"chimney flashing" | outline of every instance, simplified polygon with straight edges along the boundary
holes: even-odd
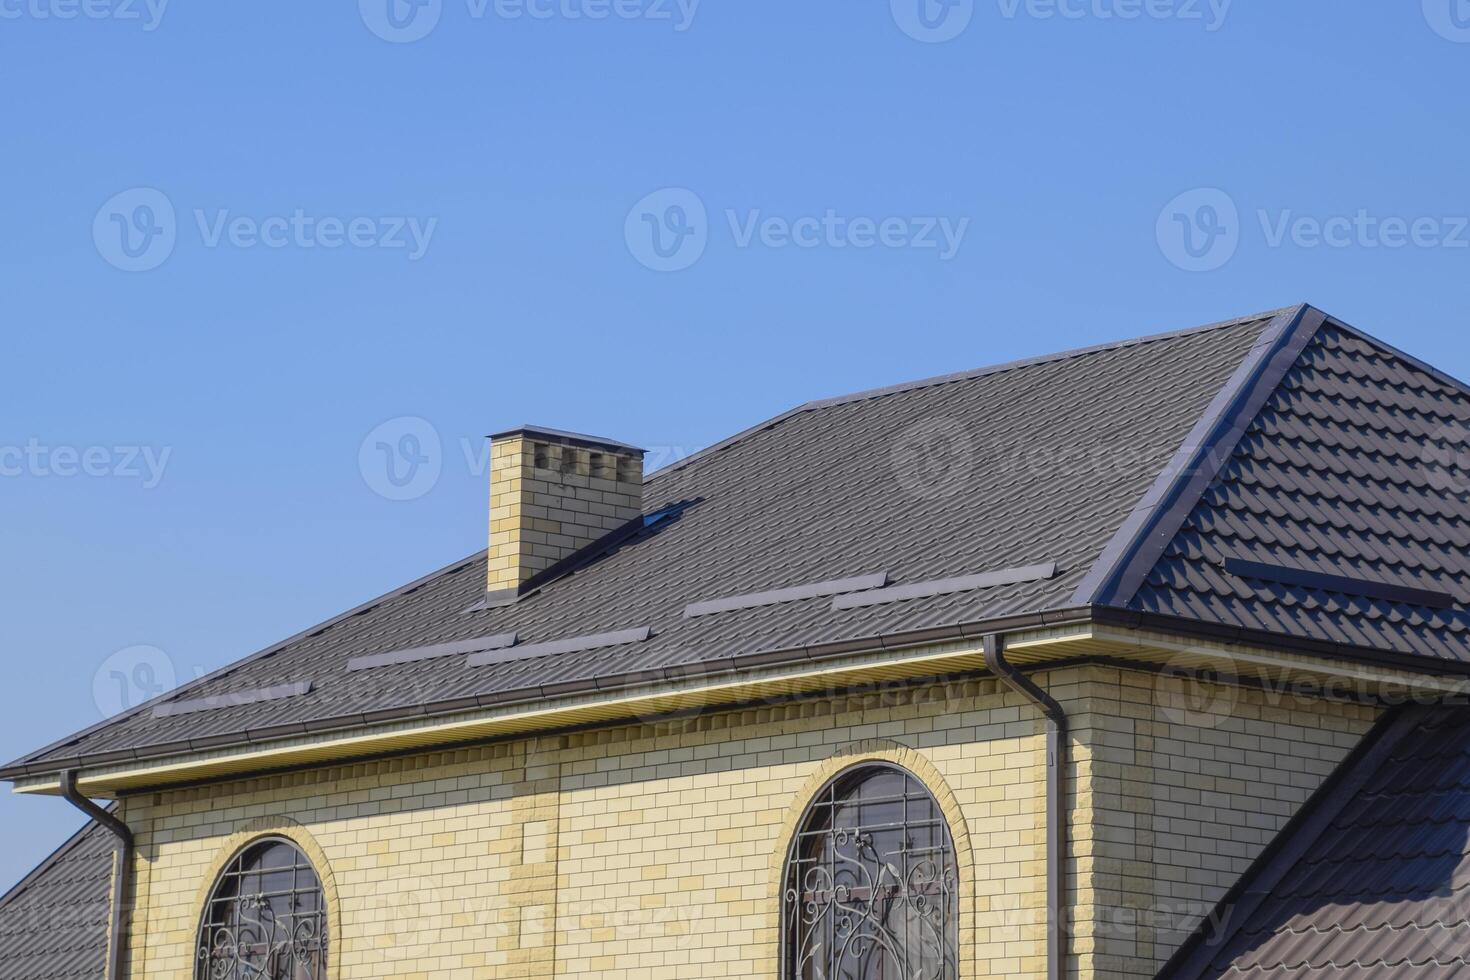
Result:
[[[585,434],[531,425],[524,425],[492,434],[488,437],[493,441],[519,436],[542,442],[547,442],[596,450],[604,450],[618,454],[646,454],[647,450],[611,439]]]

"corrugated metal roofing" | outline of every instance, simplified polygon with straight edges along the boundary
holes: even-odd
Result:
[[[873,574],[813,583],[775,590],[722,597],[693,603],[686,606],[684,612],[685,618],[690,618],[807,599],[832,596],[881,588],[887,583],[888,577],[886,571]]]
[[[1208,921],[1227,924],[1227,932],[1212,938],[1207,930],[1192,939],[1159,977],[1169,980],[1214,980],[1241,976],[1290,980],[1343,980],[1372,977],[1470,977],[1470,708],[1411,707],[1391,723],[1381,735],[1382,743],[1348,763],[1334,787],[1315,800],[1268,857],[1253,869]]]
[[[868,592],[838,596],[832,603],[832,610],[853,609],[896,602],[910,601],[944,595],[1049,579],[1057,573],[1057,566],[1053,561],[1019,568],[1002,569],[963,576],[897,585]]]
[[[594,547],[519,602],[466,612],[484,597],[484,557],[478,555],[186,688],[165,701],[211,699],[313,679],[310,694],[175,718],[138,710],[19,760],[5,771],[35,771],[343,727],[410,711],[422,713],[600,687],[621,677],[676,677],[890,636],[1094,604],[1381,654],[1427,657],[1470,667],[1469,611],[1234,575],[1226,562],[1247,562],[1457,596],[1470,595],[1470,468],[1461,468],[1470,438],[1470,399],[1463,385],[1307,307],[1213,326],[814,403],[777,418],[649,478],[644,497],[650,514],[689,504],[649,527],[632,526]],[[888,568],[891,594],[909,594],[920,583],[1055,561],[1054,577],[881,604],[811,598],[686,618],[685,606],[715,596],[781,591],[874,568]],[[475,671],[453,656],[349,672],[348,660],[496,634],[515,633],[535,656],[497,657]],[[635,645],[572,651],[562,641],[649,626],[650,638]]]
[[[1200,498],[1130,604],[1134,609],[1369,648],[1470,661],[1470,614],[1462,603],[1470,590],[1470,399],[1461,385],[1330,320],[1315,334],[1249,425],[1219,475]],[[1232,575],[1225,566],[1231,560],[1302,569],[1332,576],[1385,583],[1458,597],[1452,608]]]
[[[483,553],[187,688],[175,697],[198,699],[312,678],[313,691],[299,697],[171,719],[138,710],[22,760],[43,767],[71,760],[226,744],[248,730],[258,737],[296,733],[319,723],[428,704],[474,704],[477,699],[636,672],[679,672],[749,654],[949,625],[1062,607],[1126,515],[1275,317],[1269,314],[1178,334],[1149,338],[819,403],[794,411],[647,479],[645,510],[697,502],[654,526],[640,529],[518,603],[465,613],[485,595]],[[895,586],[1051,561],[1059,567],[1055,577],[862,609],[832,610],[830,601],[816,598],[693,618],[682,616],[686,604],[716,595],[768,591],[885,568]],[[648,625],[654,635],[638,645],[538,657],[470,670],[456,657],[348,672],[348,659],[507,632],[529,645]]]
[[[349,658],[346,669],[350,672],[419,662],[446,657],[512,647],[517,643],[518,637],[512,632],[428,646],[408,648],[371,656]]]
[[[465,664],[470,667],[481,668],[498,664],[556,656],[644,642],[651,636],[651,629],[645,626],[626,630],[572,637],[535,644],[472,654]]]
[[[100,980],[105,976],[111,883],[115,838],[97,823],[90,823],[0,900],[0,976],[13,980]]]
[[[262,688],[231,691],[193,699],[173,700],[152,707],[152,716],[156,719],[174,717],[281,700],[307,694],[312,688],[311,681],[295,681]]]

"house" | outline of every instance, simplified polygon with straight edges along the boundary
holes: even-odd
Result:
[[[611,440],[527,426],[492,437],[489,549],[0,769],[20,794],[63,794],[96,819],[0,902],[0,974],[8,978],[670,978],[1445,977],[1470,975],[1470,617],[1470,394],[1462,383],[1307,305],[1283,311],[806,404],[645,478],[639,449]]]

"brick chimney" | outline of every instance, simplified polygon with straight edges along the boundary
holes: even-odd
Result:
[[[525,425],[491,436],[490,520],[487,601],[513,601],[525,583],[536,574],[641,515],[644,450],[608,439]]]

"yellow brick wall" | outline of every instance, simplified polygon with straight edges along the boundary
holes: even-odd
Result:
[[[797,820],[816,791],[845,766],[869,758],[903,764],[930,787],[950,821],[960,864],[962,977],[1041,977],[1044,973],[1043,739],[1036,709],[987,679],[852,694],[276,776],[128,798],[125,815],[139,838],[138,914],[132,945],[134,977],[191,977],[198,915],[216,872],[241,845],[264,832],[293,837],[316,863],[331,897],[334,978],[376,977],[594,977],[623,980],[777,976],[781,863]],[[1073,715],[1071,813],[1075,977],[1151,976],[1190,924],[1171,930],[1123,925],[1135,911],[1214,901],[1373,720],[1373,709],[1324,703],[1273,708],[1258,695],[1240,691],[1226,717],[1182,715],[1169,704],[1171,682],[1149,674],[1086,666],[1039,676]]]
[[[1074,941],[1083,953],[1083,976],[1151,978],[1323,780],[1352,749],[1380,715],[1381,708],[1299,697],[1290,693],[1208,683],[1184,671],[1155,674],[1093,667],[1081,685],[1065,692],[1072,720],[1074,759],[1093,817],[1075,849],[1082,875]]]
[[[780,859],[795,821],[821,783],[851,762],[880,757],[907,766],[930,786],[949,815],[961,862],[964,977],[1043,975],[1042,739],[1034,711],[990,681],[971,682],[709,714],[692,719],[561,736],[132,797],[125,810],[139,837],[139,913],[133,940],[133,976],[189,978],[200,909],[216,870],[253,834],[277,832],[302,842],[336,892],[332,942],[335,977],[595,977],[619,980],[776,976]]]

